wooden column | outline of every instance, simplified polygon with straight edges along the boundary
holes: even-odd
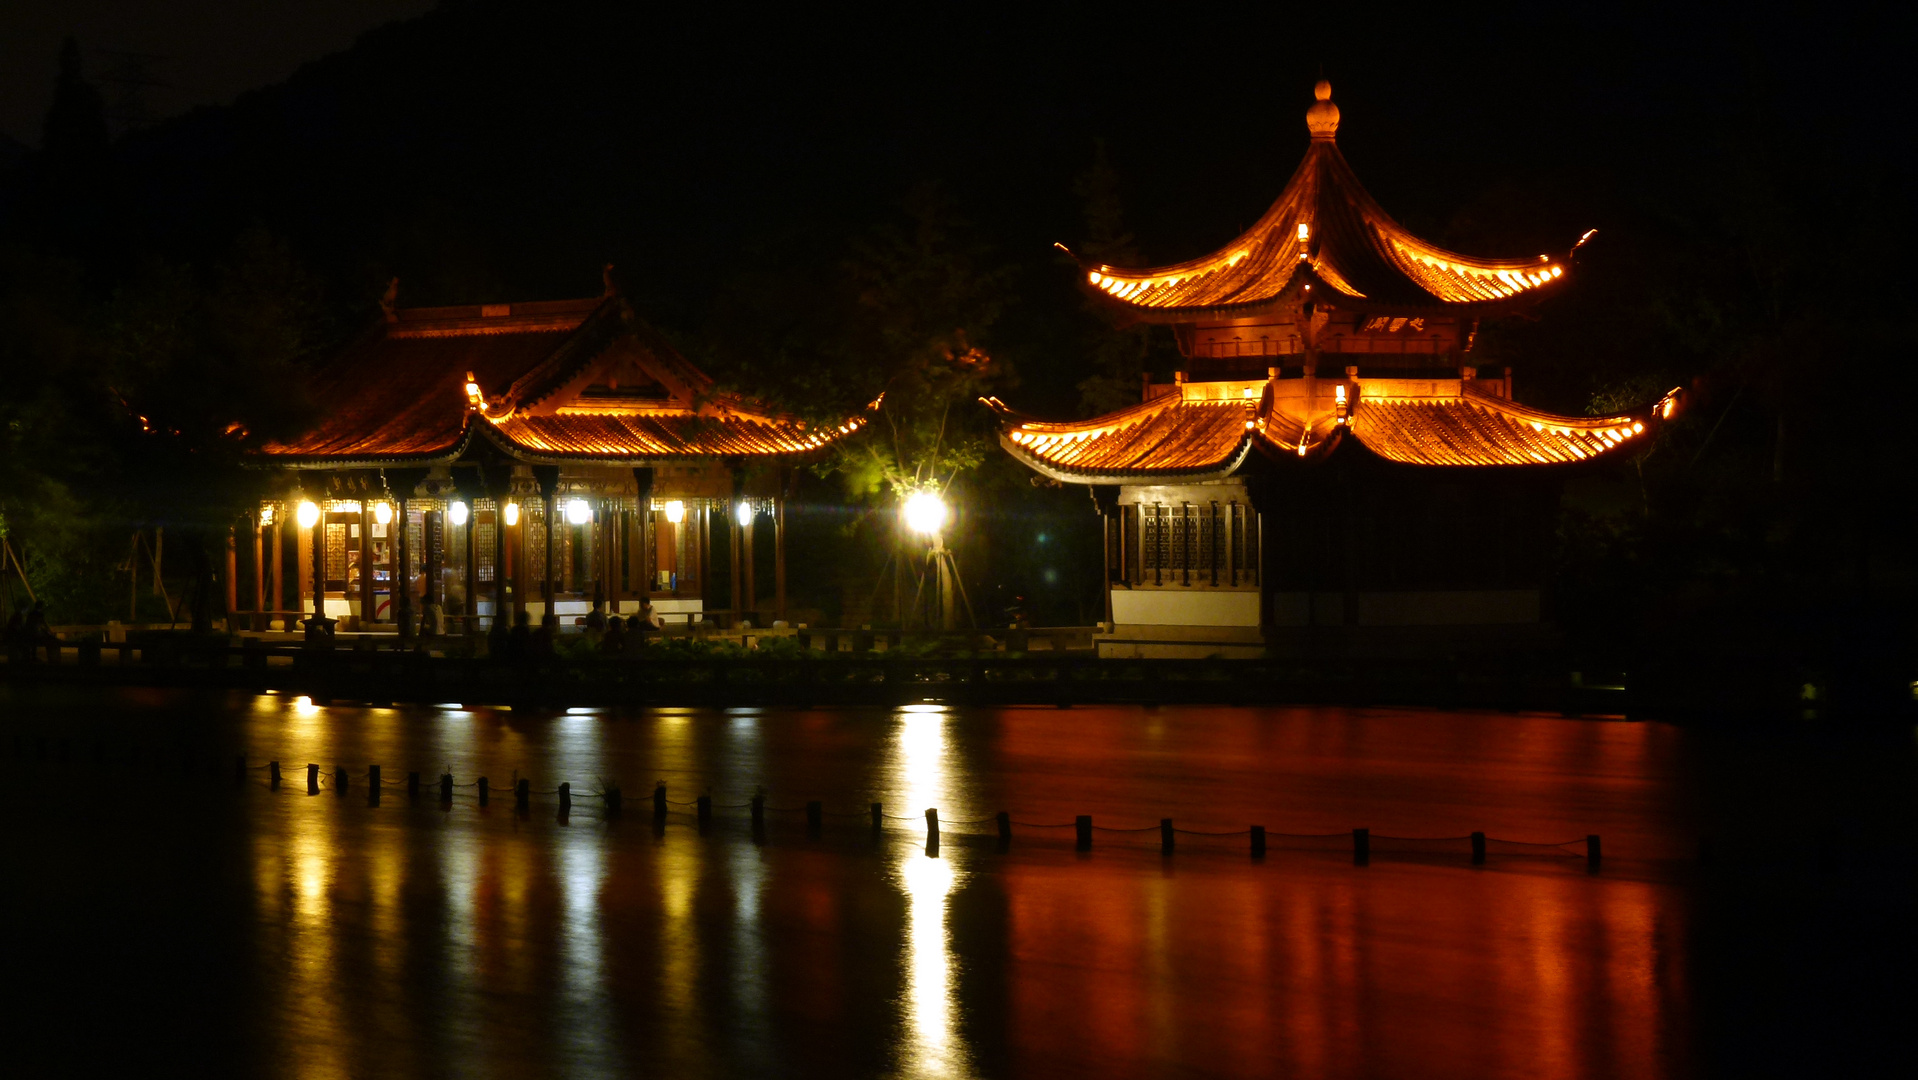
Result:
[[[404,484],[395,502],[395,523],[397,534],[394,539],[395,562],[392,571],[392,590],[394,614],[401,638],[412,637],[411,615],[412,611],[412,561],[409,509]]]
[[[360,541],[360,574],[359,579],[360,597],[359,630],[366,633],[377,618],[377,605],[373,566],[372,526],[374,519],[371,500],[362,500],[359,525]]]
[[[464,633],[473,634],[479,632],[478,611],[478,517],[477,500],[470,504],[464,539],[465,568]]]
[[[786,499],[782,496],[775,499],[774,516],[775,538],[775,619],[785,620],[787,612],[786,571],[786,530],[785,517]]]
[[[557,590],[556,573],[557,510],[558,504],[555,491],[548,491],[543,496],[544,525],[542,598],[545,606],[544,614],[555,614],[554,607]]]
[[[753,541],[756,523],[756,513],[749,523],[741,529],[741,548],[740,557],[742,572],[744,605],[743,611],[756,611],[756,606],[754,566],[755,558]]]
[[[513,614],[513,624],[517,623],[518,614],[525,611],[525,571],[526,549],[525,535],[530,515],[526,506],[521,505],[519,520],[513,527],[508,538],[509,542],[507,556],[510,579]]]
[[[700,575],[699,592],[702,603],[702,611],[716,602],[716,593],[711,589],[710,526],[711,511],[709,506],[703,505],[699,511],[699,523],[697,533],[698,548],[697,557],[698,571]]]
[[[444,537],[443,532],[444,512],[440,510],[428,510],[423,515],[423,540],[425,547],[425,578],[421,600],[423,611],[428,605],[439,604],[443,615],[444,605],[440,587],[443,574]]]
[[[323,508],[311,531],[310,560],[313,606],[313,612],[316,617],[324,618],[325,567],[324,562],[324,540],[327,516]]]
[[[277,508],[271,528],[271,605],[269,610],[279,611],[286,609],[283,583],[284,541],[281,524],[283,515]]]
[[[265,623],[265,569],[262,531],[257,512],[247,517],[252,550],[253,590],[253,607],[257,630],[267,630]]]
[[[505,511],[506,499],[496,497],[494,511],[493,556],[494,572],[493,591],[495,624],[511,625],[507,613],[507,565]]]
[[[231,632],[233,615],[238,607],[237,557],[236,542],[236,528],[230,524],[226,532],[225,555],[225,606],[227,629]]]
[[[730,605],[736,613],[735,621],[742,617],[747,609],[744,597],[742,574],[742,534],[744,530],[737,522],[737,507],[729,515],[729,561]]]

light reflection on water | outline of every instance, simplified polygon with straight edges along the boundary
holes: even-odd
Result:
[[[254,1048],[239,1071],[313,1077],[416,1074],[508,1075],[1152,1076],[1184,1070],[1223,1076],[1676,1076],[1692,1071],[1692,909],[1682,882],[1637,854],[1668,857],[1689,841],[1679,739],[1670,729],[1528,717],[1193,709],[966,712],[928,704],[885,713],[672,710],[541,715],[492,711],[335,708],[267,696],[234,706],[232,740],[287,767],[280,793],[257,780],[196,814],[146,818],[152,836],[122,827],[76,839],[106,852],[135,834],[199,868],[198,892],[151,893],[196,948],[219,945],[244,961],[220,970],[238,1004],[221,1022]],[[1069,832],[1020,828],[1008,852],[985,839],[1000,808],[1020,820],[1059,824],[1088,811],[1103,825],[1149,827],[1167,815],[1186,828],[1323,831],[1362,823],[1380,834],[1459,835],[1473,828],[1534,841],[1603,832],[1616,861],[1594,876],[1575,860],[1388,858],[1355,868],[1347,854],[1275,850],[1262,865],[1246,859],[1242,840],[1182,836],[1175,856],[1160,854],[1157,833],[1099,833],[1092,853],[1073,852]],[[710,790],[721,810],[702,834],[686,805],[656,830],[647,796],[658,778],[678,804]],[[576,810],[563,820],[549,794],[516,813],[509,784],[516,773],[542,793],[571,780]],[[355,774],[349,794],[305,795],[304,762]],[[496,795],[484,809],[467,786],[443,809],[434,782],[445,768],[463,785],[487,774]],[[762,784],[775,811],[755,837],[740,808]],[[601,780],[623,784],[628,809],[610,821],[592,794]],[[825,835],[808,837],[795,808],[811,797],[826,801]],[[389,784],[378,807],[367,804],[364,772],[382,763]],[[875,800],[893,820],[875,842],[862,813]],[[944,843],[929,850],[921,814],[939,809]],[[246,912],[228,921],[197,913],[221,896]],[[417,804],[399,786],[408,770],[423,774]],[[228,876],[217,836],[236,837]]]

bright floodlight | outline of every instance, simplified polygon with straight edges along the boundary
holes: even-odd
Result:
[[[743,528],[752,526],[754,513],[751,504],[746,502],[740,502],[735,509],[735,518],[739,526]]]
[[[504,520],[506,526],[513,527],[518,525],[520,513],[520,508],[518,503],[508,502],[504,508]]]
[[[667,520],[671,523],[676,525],[682,522],[685,516],[685,503],[680,500],[671,500],[666,503],[664,509]]]
[[[591,508],[585,500],[576,498],[568,502],[566,506],[566,517],[569,523],[576,525],[587,524],[591,518]]]
[[[920,491],[906,499],[903,510],[906,523],[913,532],[929,535],[937,533],[946,522],[948,510],[944,502],[935,494],[929,491]]]
[[[469,507],[463,502],[455,501],[449,508],[449,514],[452,524],[456,526],[463,526],[467,523],[469,515]]]
[[[316,504],[310,501],[302,501],[298,508],[297,515],[297,520],[301,528],[311,528],[319,521],[320,511]]]
[[[374,504],[373,511],[374,520],[381,525],[389,524],[393,516],[393,510],[391,504],[384,502]]]

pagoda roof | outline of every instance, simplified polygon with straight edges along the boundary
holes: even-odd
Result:
[[[262,446],[257,454],[271,464],[300,468],[370,467],[448,463],[461,457],[478,437],[523,462],[633,464],[700,458],[801,455],[818,449],[865,423],[857,416],[834,428],[808,424],[723,391],[638,317],[622,298],[612,295],[587,300],[397,310],[312,374],[307,389],[321,411],[320,419],[300,436]]]
[[[1455,253],[1420,239],[1398,224],[1366,191],[1336,145],[1339,110],[1330,100],[1330,84],[1320,81],[1307,120],[1313,137],[1302,163],[1266,213],[1246,232],[1213,253],[1183,262],[1145,269],[1086,265],[1086,284],[1127,321],[1177,323],[1251,316],[1284,303],[1323,299],[1347,308],[1384,313],[1486,313],[1533,301],[1565,278],[1567,263],[1544,255],[1514,259],[1492,259]]]
[[[1040,473],[1065,482],[1099,484],[1190,481],[1221,478],[1239,470],[1253,445],[1275,459],[1323,459],[1350,438],[1385,460],[1420,466],[1539,467],[1593,460],[1645,442],[1649,430],[1674,414],[1682,397],[1677,389],[1638,410],[1607,417],[1564,417],[1521,406],[1468,379],[1349,378],[1180,383],[1140,405],[1092,419],[1062,423],[1036,422],[989,398],[986,403],[1002,415],[1001,443],[1012,455]]]

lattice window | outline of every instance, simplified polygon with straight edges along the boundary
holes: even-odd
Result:
[[[1215,526],[1216,504],[1187,507],[1188,514],[1196,519],[1196,559],[1192,569],[1197,572],[1209,575],[1218,564],[1217,555],[1215,548],[1217,531]]]
[[[1233,584],[1237,584],[1239,574],[1246,566],[1245,556],[1246,546],[1245,540],[1246,534],[1245,524],[1246,520],[1245,507],[1235,502],[1226,507],[1230,517],[1229,564],[1233,569]]]
[[[489,583],[495,580],[495,525],[489,522],[476,524],[476,540],[478,560],[477,575],[479,581]]]
[[[1191,538],[1191,507],[1186,504],[1175,508],[1165,508],[1170,514],[1170,542],[1168,556],[1164,566],[1173,571],[1189,570],[1192,551]]]

